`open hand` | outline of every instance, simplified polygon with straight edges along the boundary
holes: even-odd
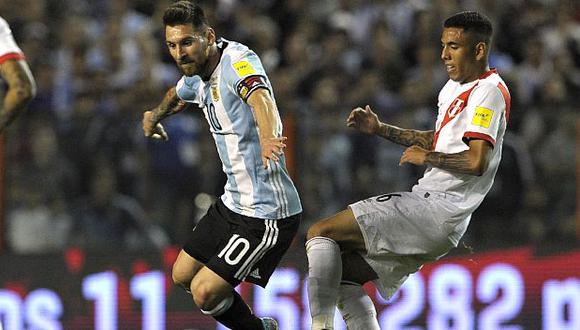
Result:
[[[426,157],[429,151],[416,145],[412,145],[405,150],[400,160],[399,165],[406,163],[410,163],[416,165],[424,165],[425,163]]]
[[[283,151],[286,146],[285,142],[287,139],[287,137],[276,137],[272,138],[260,138],[261,148],[261,155],[264,167],[264,168],[268,169],[269,159],[275,162],[279,161],[281,155],[283,155]]]

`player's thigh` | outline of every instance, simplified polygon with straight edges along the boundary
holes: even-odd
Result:
[[[365,246],[364,239],[359,226],[351,209],[347,209],[327,218],[319,221],[310,227],[308,231],[307,238],[308,239],[319,236],[330,238],[334,240],[345,250],[352,250],[365,251]]]
[[[174,283],[184,286],[189,291],[189,285],[192,280],[197,273],[202,269],[204,265],[191,256],[182,249],[173,265],[172,276]]]

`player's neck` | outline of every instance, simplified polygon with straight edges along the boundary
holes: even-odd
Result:
[[[486,64],[476,70],[476,71],[468,78],[464,80],[461,84],[467,84],[480,79],[485,76],[486,73],[490,71],[490,68],[488,64]]]
[[[205,81],[209,80],[219,62],[221,57],[221,53],[215,43],[211,46],[211,47],[209,51],[208,61],[206,66],[205,71],[202,76],[202,79]]]

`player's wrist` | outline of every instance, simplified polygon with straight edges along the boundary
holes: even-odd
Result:
[[[163,117],[161,111],[159,107],[158,107],[148,112],[151,114],[148,116],[148,120],[153,126],[155,125],[163,119]]]
[[[389,125],[379,121],[374,131],[375,136],[376,135],[383,136],[388,136],[389,132]]]
[[[442,162],[443,154],[439,152],[431,151],[429,151],[425,153],[425,156],[424,163],[436,166],[440,165]]]
[[[267,133],[260,133],[259,135],[259,139],[262,141],[276,138],[275,134],[273,132],[269,134]]]

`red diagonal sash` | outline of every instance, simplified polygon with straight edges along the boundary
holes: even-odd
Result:
[[[447,110],[444,118],[440,126],[435,133],[433,145],[433,149],[435,149],[438,138],[441,131],[445,125],[446,125],[459,114],[464,110],[467,104],[470,95],[473,90],[478,84],[477,82],[473,87],[462,93],[457,97],[455,99],[451,104]]]

